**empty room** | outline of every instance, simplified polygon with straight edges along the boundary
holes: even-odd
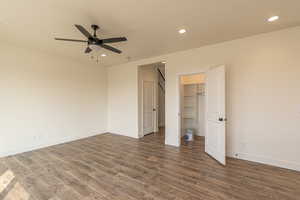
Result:
[[[300,1],[296,0],[189,0],[185,1],[159,0],[112,0],[108,1],[94,0],[87,1],[79,0],[12,0],[1,2],[0,10],[0,200],[274,200],[300,200]]]

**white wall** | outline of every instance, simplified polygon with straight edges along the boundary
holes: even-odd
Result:
[[[0,50],[0,118],[0,156],[4,156],[34,149],[103,133],[107,131],[107,88],[106,69],[98,65],[87,65],[79,63],[54,55],[50,55],[36,51],[15,47],[1,43]]]
[[[166,144],[179,146],[179,130],[178,123],[179,101],[178,74],[206,71],[209,67],[223,64],[227,65],[227,115],[228,119],[227,134],[227,152],[230,157],[237,154],[240,158],[262,162],[284,167],[300,170],[300,150],[299,146],[300,136],[300,55],[300,27],[297,27],[275,32],[204,47],[129,63],[109,68],[109,108],[113,111],[109,118],[110,127],[118,128],[118,133],[137,137],[138,133],[137,92],[137,66],[164,60],[167,62],[166,67]],[[119,116],[117,112],[119,103],[121,99],[125,108],[120,109]],[[117,91],[123,91],[126,95],[117,94]]]
[[[128,65],[124,64],[123,67],[117,66],[108,68],[108,131],[112,133],[119,134],[131,137],[138,138],[138,82],[138,70],[137,66],[128,64]]]

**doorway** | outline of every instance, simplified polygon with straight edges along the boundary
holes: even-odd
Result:
[[[162,62],[152,63],[153,64],[143,65],[138,67],[138,86],[139,118],[139,138],[153,134],[161,134],[164,138],[165,116],[165,63]]]
[[[198,137],[204,137],[203,139],[205,147],[205,152],[219,162],[224,165],[226,164],[226,121],[227,121],[225,113],[225,66],[220,66],[209,69],[206,73],[187,74],[179,75],[179,134],[180,138],[184,137],[185,141],[189,141],[193,136]]]
[[[181,135],[182,141],[184,141],[184,137],[191,133],[195,138],[204,140],[205,136],[205,78],[205,73],[198,73],[200,74],[183,75],[180,79],[180,86],[181,106],[180,111],[182,115],[181,118]]]

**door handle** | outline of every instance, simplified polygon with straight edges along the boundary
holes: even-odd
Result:
[[[221,118],[221,116],[218,120],[218,121],[223,122],[223,121],[227,121],[227,118]]]
[[[153,111],[156,111],[155,107],[154,109],[153,107]]]

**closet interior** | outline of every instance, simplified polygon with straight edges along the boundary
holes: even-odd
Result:
[[[195,74],[193,75],[189,75],[181,76],[180,88],[181,98],[181,136],[184,136],[188,130],[192,130],[196,136],[205,136],[205,74]]]

